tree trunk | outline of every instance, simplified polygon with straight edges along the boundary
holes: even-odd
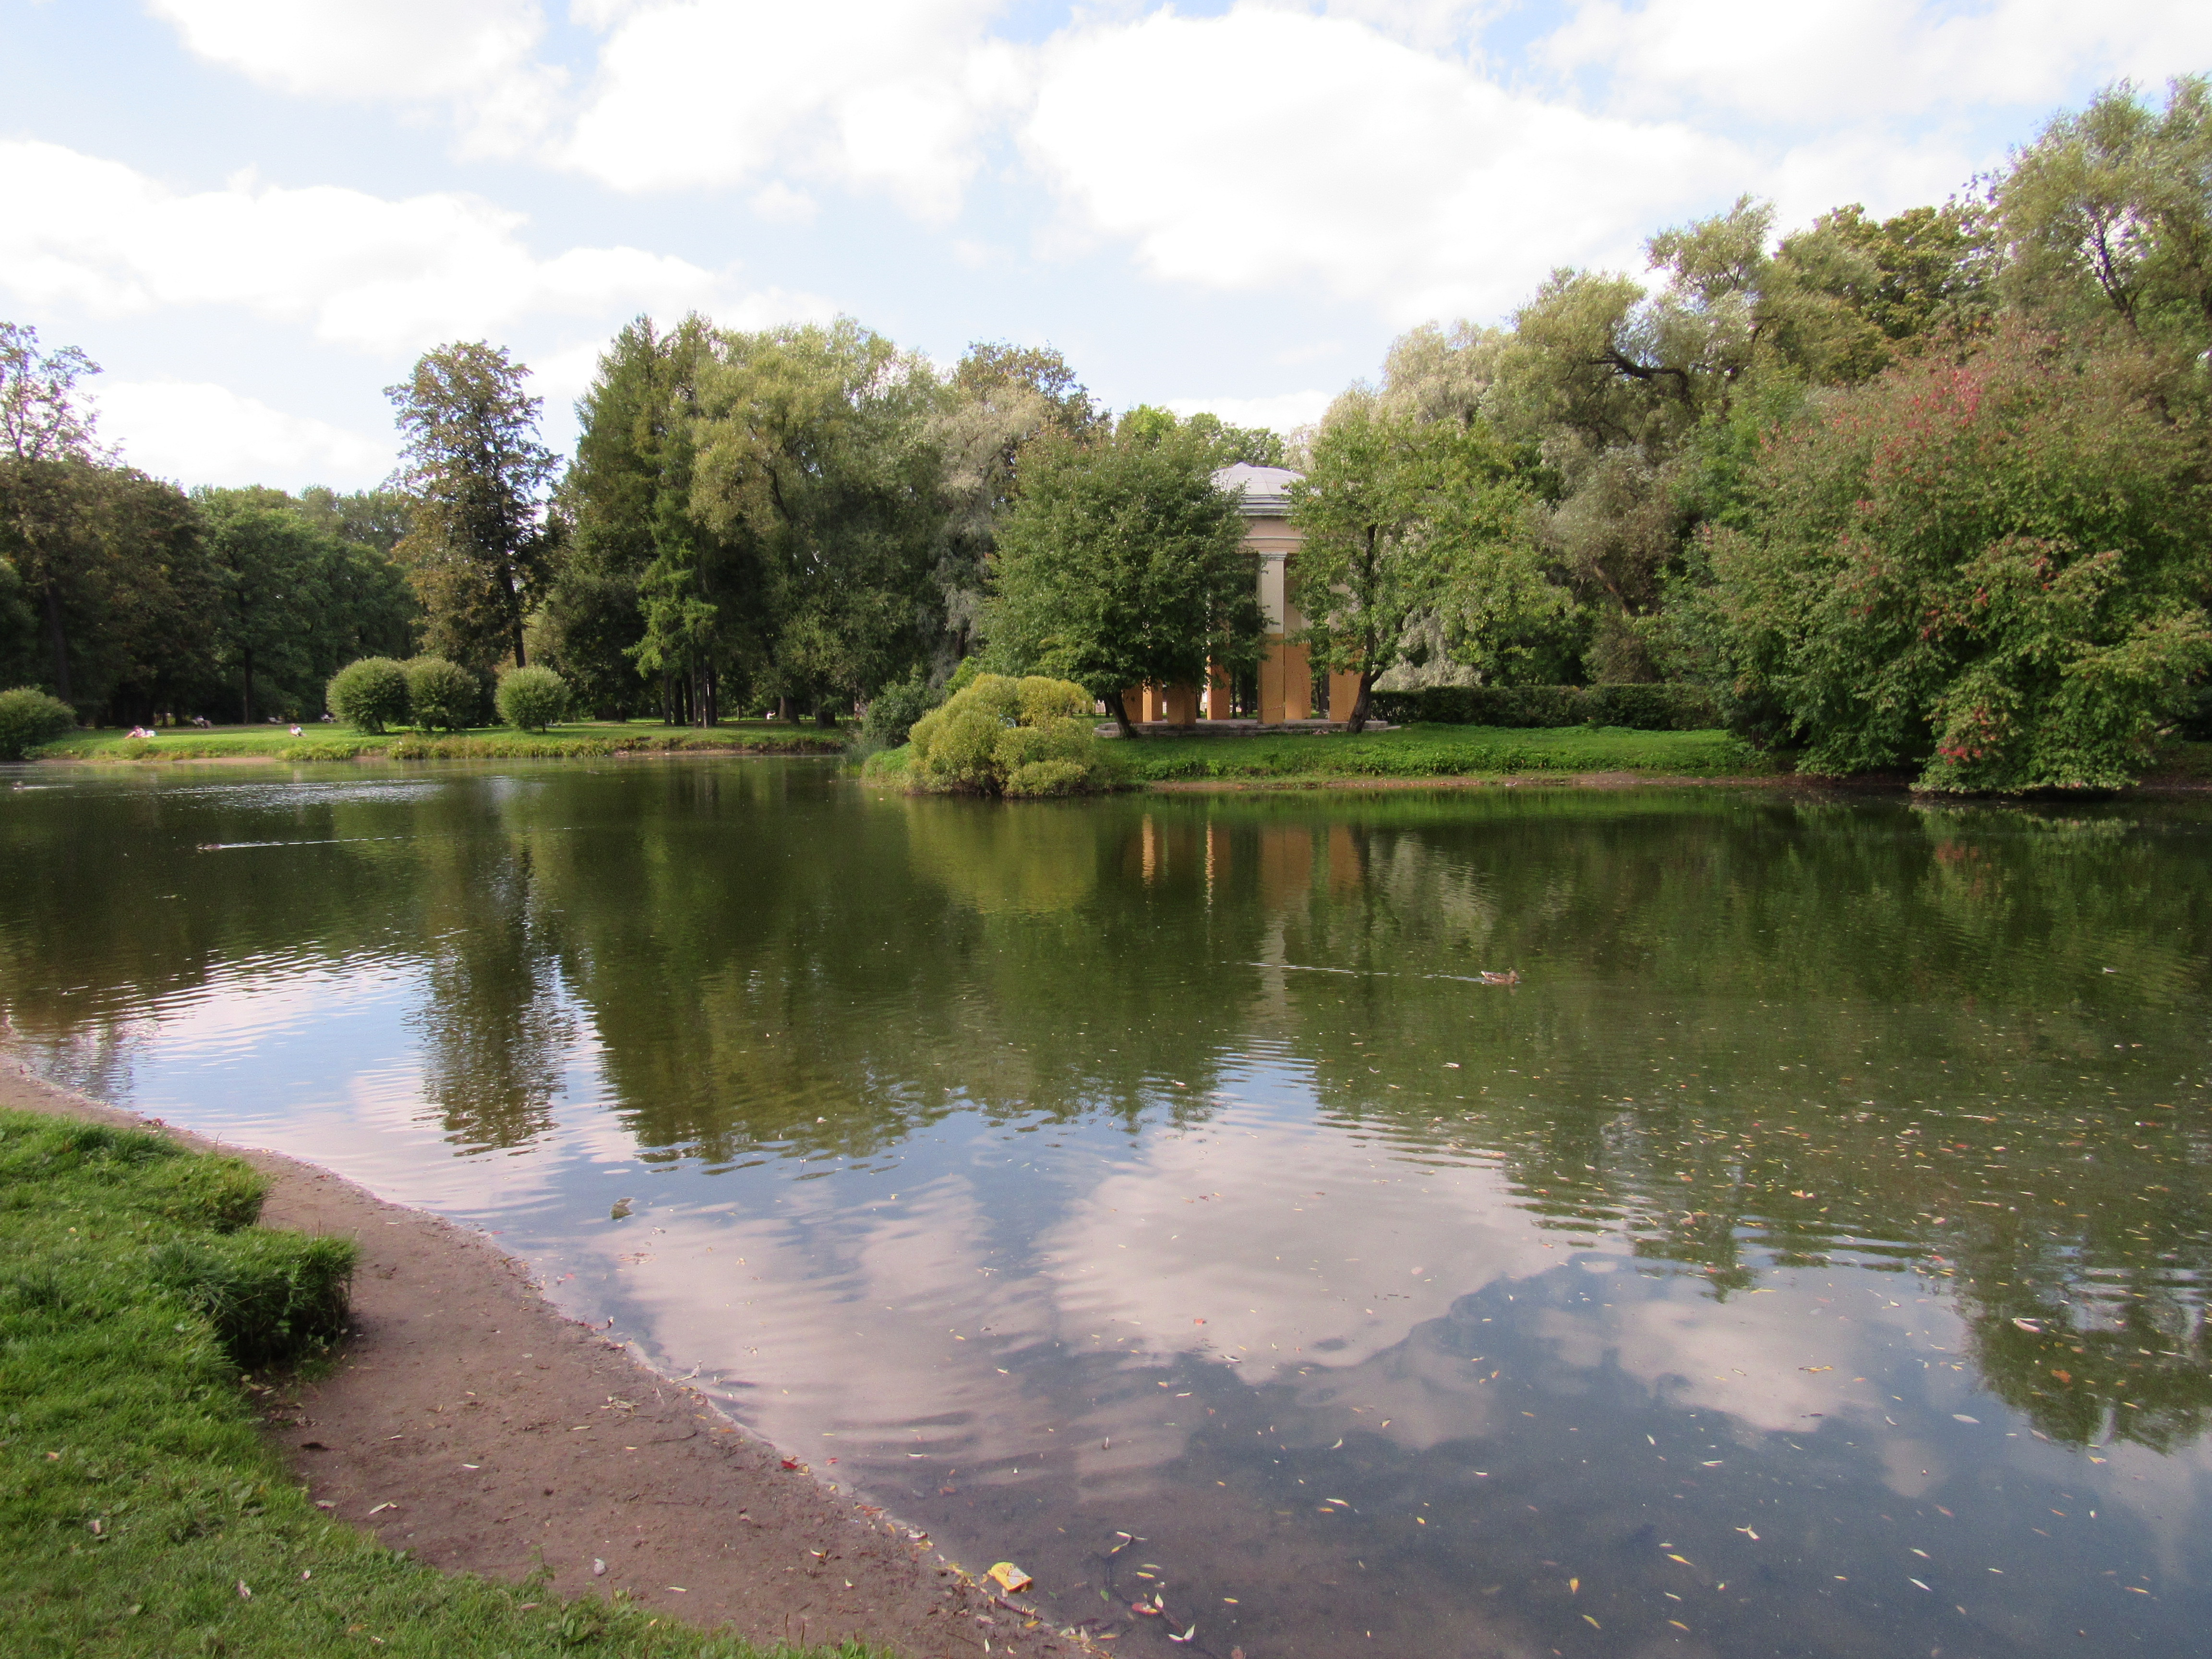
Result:
[[[45,595],[46,623],[58,696],[64,702],[73,702],[69,669],[66,636],[58,592],[50,585]]]
[[[818,726],[823,729],[835,730],[838,725],[838,719],[835,705],[827,701],[818,706],[817,718]]]
[[[252,694],[252,684],[253,658],[252,648],[249,646],[242,649],[242,721],[249,726],[253,723]]]
[[[523,628],[519,619],[514,624],[512,631],[513,648],[515,665],[518,668],[526,665]]]
[[[789,721],[796,720],[795,702],[791,696],[786,696],[777,698],[775,717],[781,720]]]
[[[1119,735],[1124,738],[1132,738],[1136,734],[1127,710],[1123,691],[1117,690],[1108,695],[1105,700],[1109,712],[1116,722]]]
[[[1371,671],[1363,670],[1359,678],[1359,685],[1354,705],[1346,724],[1348,732],[1353,733],[1361,732],[1371,714],[1371,691],[1376,675]]]

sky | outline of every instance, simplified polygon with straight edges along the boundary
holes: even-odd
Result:
[[[94,356],[102,434],[132,464],[184,483],[374,486],[394,465],[388,386],[423,351],[459,338],[505,344],[532,370],[553,446],[574,443],[574,406],[612,331],[640,313],[750,328],[847,315],[948,366],[974,340],[1054,345],[1108,406],[1148,403],[1290,429],[1377,368],[1392,337],[1424,320],[1501,322],[1558,266],[1643,270],[1645,237],[1750,194],[1773,201],[1785,230],[1845,202],[1882,214],[1949,197],[2106,84],[2212,70],[2212,7],[2201,0],[1237,0],[1226,4],[937,0],[0,0],[0,60],[11,70],[0,130],[0,316]]]

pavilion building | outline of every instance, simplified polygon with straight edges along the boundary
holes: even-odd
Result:
[[[1265,726],[1312,719],[1313,681],[1307,646],[1289,638],[1305,626],[1291,598],[1290,569],[1302,536],[1290,521],[1287,489],[1304,476],[1293,470],[1237,463],[1212,475],[1215,486],[1237,496],[1246,524],[1245,545],[1258,556],[1258,597],[1266,627],[1266,650],[1258,674],[1256,717]],[[1233,718],[1233,689],[1228,671],[1217,664],[1210,669],[1206,685],[1142,686],[1124,694],[1132,720],[1186,726]],[[1342,719],[1358,696],[1358,674],[1331,674],[1327,695],[1331,712]]]

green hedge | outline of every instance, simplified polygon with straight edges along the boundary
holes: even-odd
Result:
[[[1561,727],[1586,725],[1652,731],[1684,731],[1717,728],[1726,723],[1713,697],[1702,687],[1680,684],[1620,684],[1595,686],[1432,687],[1413,691],[1374,693],[1373,706],[1379,716],[1393,724],[1468,725],[1511,728]]]

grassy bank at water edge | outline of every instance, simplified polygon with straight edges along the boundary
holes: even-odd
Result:
[[[1286,733],[1240,737],[1142,738],[1107,743],[1107,755],[1133,785],[1216,781],[1299,785],[1356,784],[1376,780],[1631,771],[1655,777],[1766,776],[1780,769],[1724,731],[1657,732],[1614,728],[1502,728],[1434,725],[1358,733]],[[905,773],[906,750],[876,755],[867,764],[867,775],[896,783]]]
[[[232,1659],[297,1659],[370,1654],[451,1659],[592,1654],[659,1659],[747,1659],[759,1650],[615,1602],[557,1601],[532,1589],[434,1571],[319,1514],[258,1434],[240,1369],[295,1362],[342,1334],[352,1243],[253,1227],[265,1183],[248,1164],[191,1153],[149,1133],[0,1111],[0,1650],[12,1656],[230,1656]]]
[[[782,755],[832,755],[844,752],[850,733],[793,722],[727,721],[711,728],[674,728],[643,722],[574,721],[535,733],[497,726],[449,734],[407,731],[372,736],[336,725],[309,725],[295,738],[283,726],[165,728],[156,738],[132,738],[125,731],[79,731],[34,751],[34,759],[106,762],[260,758],[301,763],[356,759],[481,759],[589,757],[623,754],[692,751]]]

